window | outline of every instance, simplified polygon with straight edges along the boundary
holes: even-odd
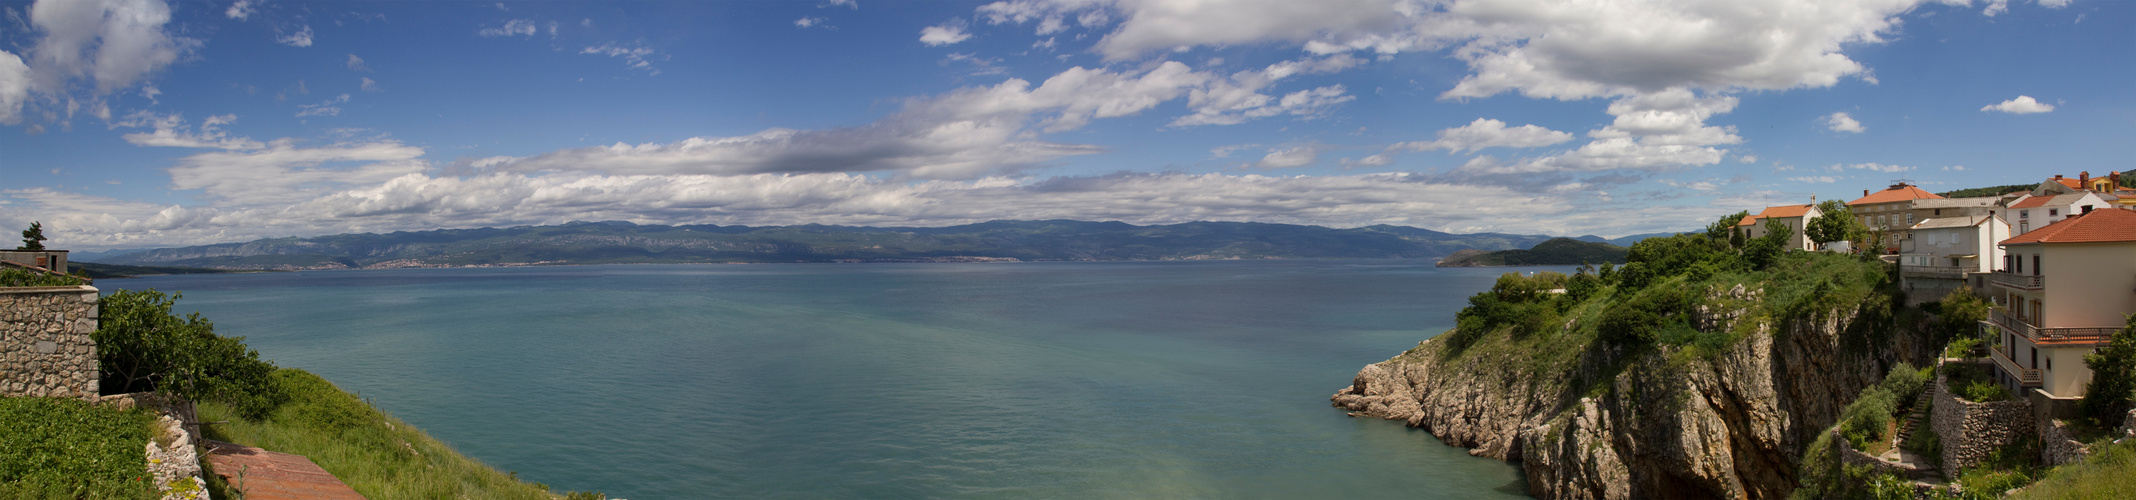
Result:
[[[2051,355],[2046,361],[2045,368],[2049,371],[2053,371],[2052,360]]]
[[[2058,214],[2058,209],[2049,209],[2047,215],[2050,217],[2057,216]]]
[[[2030,211],[2028,210],[2020,210],[2020,219],[2028,219]]]
[[[2034,254],[2032,258],[2033,275],[2037,276],[2041,274],[2041,266],[2040,255]]]

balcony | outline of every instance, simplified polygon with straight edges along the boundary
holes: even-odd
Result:
[[[1900,266],[1902,276],[1910,278],[1953,279],[1964,279],[1969,268],[1958,266]]]
[[[2021,368],[2014,360],[2006,345],[1997,345],[1991,349],[1991,356],[2000,370],[2014,378],[2018,379],[2021,387],[2042,387],[2041,370]]]
[[[1998,271],[1990,274],[1989,279],[1991,283],[2013,289],[2028,290],[2041,290],[2044,286],[2044,277],[2037,275],[2020,275],[2002,271]]]
[[[1999,309],[1990,309],[1989,323],[2006,331],[2026,338],[2037,344],[2063,346],[2074,344],[2089,344],[2102,345],[2109,341],[2112,334],[2118,331],[2122,327],[2086,327],[2040,328],[2010,315]]]

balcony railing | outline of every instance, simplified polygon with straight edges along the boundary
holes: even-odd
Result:
[[[2008,350],[2008,346],[1998,345],[1991,349],[1993,360],[2004,373],[2018,379],[2021,387],[2038,387],[2042,386],[2041,370],[2022,368],[2016,363]]]
[[[2041,290],[2044,286],[2044,277],[2037,275],[2020,275],[2002,271],[1997,271],[1990,275],[1990,283],[2016,289],[2029,290]]]
[[[2011,316],[1999,309],[1990,309],[1990,323],[2006,331],[2022,336],[2036,343],[2060,344],[2079,343],[2094,343],[2105,344],[2113,334],[2122,327],[2083,327],[2041,328]]]
[[[1927,278],[1963,279],[1970,268],[1958,266],[1901,266],[1901,274],[1906,277]]]

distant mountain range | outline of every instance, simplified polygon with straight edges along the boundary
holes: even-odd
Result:
[[[1301,225],[1229,222],[1203,222],[1140,226],[1123,222],[1047,221],[998,221],[947,227],[865,227],[814,225],[787,226],[639,225],[626,222],[573,222],[560,225],[331,235],[311,238],[281,238],[102,255],[97,261],[112,264],[272,270],[629,263],[1056,261],[1299,258],[1439,258],[1464,249],[1493,250],[1524,249],[1549,240],[1550,236],[1491,233],[1459,234],[1388,225],[1343,229]],[[1625,245],[1660,233],[1613,239],[1585,235],[1580,240]]]
[[[1606,263],[1625,264],[1628,253],[1628,247],[1603,242],[1586,241],[1569,238],[1554,238],[1525,249],[1486,251],[1472,249],[1458,251],[1436,263],[1440,267],[1479,267],[1602,264]]]

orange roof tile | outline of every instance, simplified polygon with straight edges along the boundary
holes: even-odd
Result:
[[[1849,205],[1857,205],[1904,201],[1919,199],[1940,199],[1944,197],[1920,189],[1914,186],[1901,184],[1900,186],[1873,193],[1869,195],[1847,203]]]
[[[1758,214],[1745,217],[1739,222],[1737,226],[1747,226],[1754,225],[1759,219],[1774,217],[1803,217],[1813,205],[1795,205],[1768,207]]]
[[[2069,178],[2058,178],[2053,180],[2071,188],[2080,189],[2084,189],[2077,179]]]
[[[2085,214],[2076,214],[2047,226],[2003,241],[2003,245],[2057,243],[2079,243],[2136,241],[2136,211],[2116,209],[2097,209]]]

